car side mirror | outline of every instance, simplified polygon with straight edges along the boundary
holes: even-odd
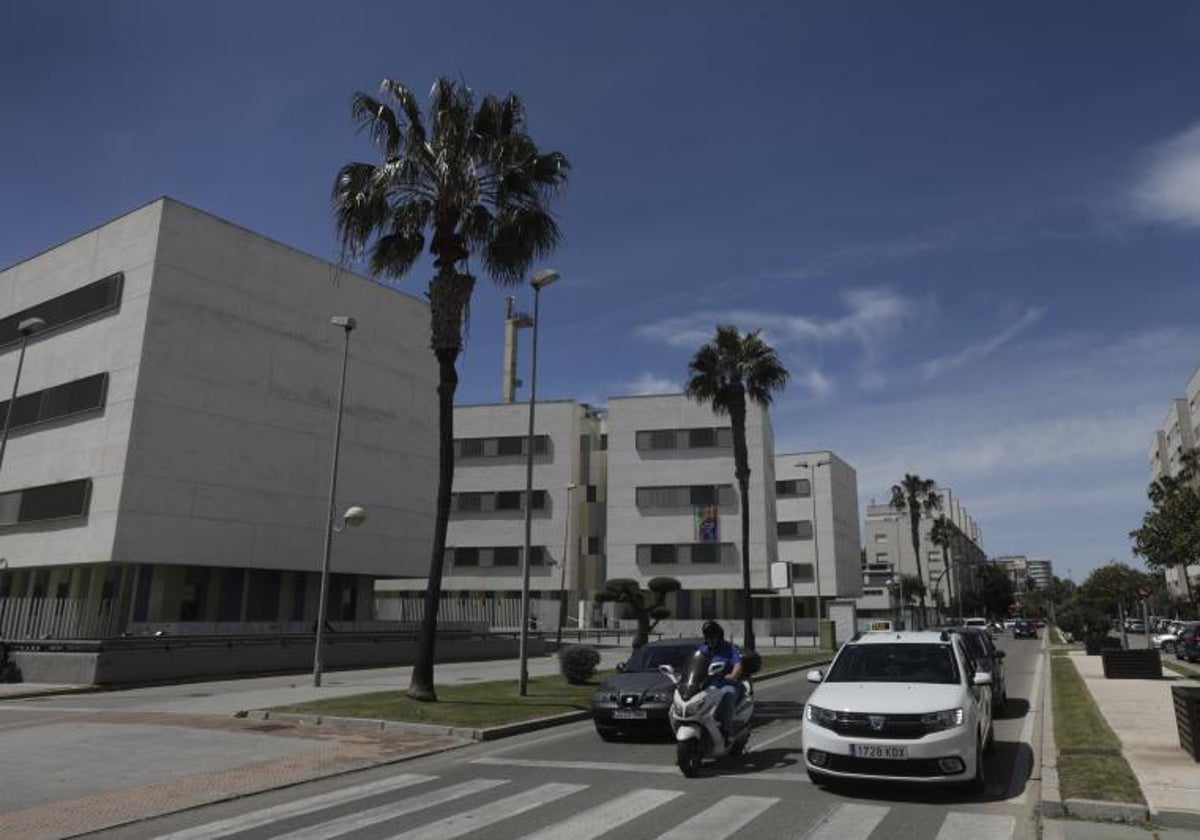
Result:
[[[618,672],[623,672],[626,667],[627,662],[618,662],[615,667]]]
[[[992,674],[985,672],[975,672],[973,679],[973,683],[975,686],[990,685],[992,684]]]
[[[806,676],[807,681],[811,683],[819,683],[823,681],[823,672],[819,669],[809,670]]]

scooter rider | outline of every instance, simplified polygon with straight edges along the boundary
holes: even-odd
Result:
[[[741,692],[741,681],[743,674],[741,650],[731,642],[725,640],[723,627],[717,621],[709,620],[702,625],[702,635],[705,641],[698,649],[709,654],[714,662],[721,662],[724,666],[722,681],[718,687],[721,693],[721,698],[716,714],[722,733],[727,740],[732,734],[735,705]]]

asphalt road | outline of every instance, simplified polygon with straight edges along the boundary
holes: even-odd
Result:
[[[746,756],[706,766],[700,778],[684,779],[674,764],[674,744],[668,740],[609,743],[601,742],[589,722],[574,724],[189,811],[95,835],[107,838],[191,837],[290,838],[354,837],[359,838],[552,838],[556,840],[602,837],[714,840],[733,837],[857,840],[867,838],[952,840],[1037,837],[1034,807],[1038,798],[1034,751],[1041,735],[1037,703],[1046,661],[1041,641],[1002,639],[999,646],[1007,650],[1009,712],[996,723],[996,747],[987,762],[989,783],[985,796],[971,797],[961,791],[901,784],[856,785],[829,790],[811,785],[804,771],[800,749],[800,717],[811,688],[801,674],[759,683],[757,725]]]

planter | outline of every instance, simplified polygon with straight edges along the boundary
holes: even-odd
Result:
[[[1160,679],[1162,675],[1160,652],[1156,649],[1135,649],[1133,650],[1103,650],[1101,654],[1103,663],[1104,678],[1117,679]]]
[[[1178,733],[1181,746],[1196,762],[1200,764],[1200,686],[1172,686],[1172,692]]]

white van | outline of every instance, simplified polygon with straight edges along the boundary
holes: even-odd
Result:
[[[989,628],[989,623],[986,618],[978,617],[972,617],[964,619],[964,626],[969,627]]]

